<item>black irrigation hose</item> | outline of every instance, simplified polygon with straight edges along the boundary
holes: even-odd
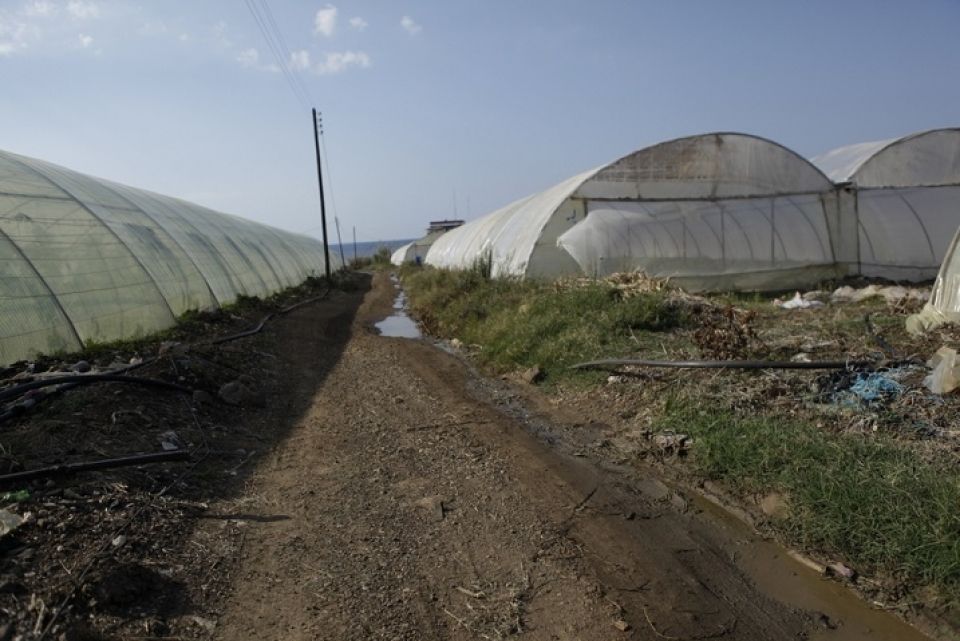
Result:
[[[258,333],[262,330],[266,323],[275,316],[286,314],[298,308],[310,303],[325,299],[329,294],[331,290],[328,288],[324,293],[316,297],[302,301],[282,309],[277,312],[272,312],[263,317],[257,325],[247,330],[228,336],[215,339],[208,343],[212,345],[216,345],[235,340]]]
[[[148,453],[116,458],[56,465],[15,473],[0,475],[0,486],[44,478],[63,476],[83,472],[163,462],[188,460],[191,456],[188,450],[175,450],[171,451]]]
[[[634,359],[606,359],[579,363],[571,366],[570,369],[606,369],[619,366],[628,366],[672,368],[736,369],[839,369],[873,367],[874,363],[867,361],[809,361],[733,360],[726,361],[704,360],[674,361]]]
[[[188,393],[194,392],[191,388],[176,384],[154,379],[116,374],[107,373],[103,374],[84,374],[60,376],[21,384],[0,392],[0,402],[15,398],[31,390],[56,385],[67,383],[78,385],[102,382],[116,382],[158,387]]]
[[[56,393],[65,392],[79,385],[97,382],[120,382],[160,387],[190,393],[192,389],[158,380],[127,376],[122,376],[122,374],[145,366],[156,361],[160,357],[151,357],[140,362],[124,366],[101,374],[69,375],[22,384],[0,391],[0,403],[15,398],[33,389],[62,384]],[[328,288],[320,295],[294,304],[268,314],[254,327],[232,335],[212,340],[207,344],[216,345],[246,337],[260,332],[269,320],[278,315],[283,315],[305,305],[325,299],[332,289]],[[16,405],[0,414],[0,424],[28,410],[32,406]]]

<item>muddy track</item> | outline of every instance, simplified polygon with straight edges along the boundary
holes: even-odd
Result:
[[[498,639],[521,633],[529,639],[906,639],[915,634],[892,617],[849,605],[850,595],[805,585],[815,580],[779,559],[781,549],[761,545],[743,528],[703,511],[658,480],[578,454],[579,443],[594,437],[587,428],[574,432],[565,417],[527,411],[507,386],[482,380],[461,360],[425,342],[379,336],[371,324],[389,314],[395,291],[389,279],[380,274],[355,318],[330,319],[320,328],[315,310],[305,308],[277,322],[278,353],[291,375],[283,395],[293,414],[289,436],[264,457],[239,496],[210,505],[210,513],[242,531],[229,594],[213,636],[223,639]],[[351,332],[332,369],[318,368],[330,332]]]

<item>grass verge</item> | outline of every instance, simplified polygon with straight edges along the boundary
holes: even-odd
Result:
[[[639,386],[634,401],[651,414],[653,431],[671,430],[692,436],[694,444],[684,469],[718,482],[747,501],[774,491],[784,496],[788,507],[786,516],[770,520],[770,525],[787,543],[845,563],[864,574],[884,578],[883,594],[893,599],[933,589],[941,604],[954,609],[960,597],[960,472],[946,448],[920,451],[905,433],[852,433],[836,426],[825,428],[816,412],[800,397],[784,412],[768,400],[741,409],[716,394],[706,393],[701,380],[692,374],[670,379],[669,387]],[[412,311],[429,333],[471,345],[478,360],[496,373],[540,365],[554,384],[587,384],[601,380],[598,375],[576,374],[565,369],[576,361],[627,355],[654,357],[685,352],[701,320],[659,290],[628,297],[601,283],[566,290],[551,284],[512,280],[491,280],[481,268],[459,272],[405,267],[402,276]],[[847,352],[862,349],[863,313],[883,310],[874,300],[858,307],[833,309],[818,316],[793,317],[805,330]],[[774,308],[765,300],[756,300],[747,305],[766,315],[768,337],[801,332],[783,312],[767,312]],[[728,374],[720,382],[712,375],[713,386],[730,389],[745,381],[761,381]],[[902,328],[902,317],[877,318],[877,325]],[[781,357],[788,357],[799,348],[787,345]],[[809,391],[811,380],[802,378],[801,387]]]
[[[695,439],[690,463],[705,477],[720,481],[742,496],[777,491],[785,497],[790,510],[776,527],[788,536],[791,542],[834,558],[841,558],[868,575],[886,575],[910,584],[933,585],[952,600],[960,596],[960,475],[951,461],[924,458],[889,437],[829,433],[805,422],[766,416],[745,417],[699,405],[689,399],[667,401],[661,420],[662,427],[684,433]]]
[[[656,335],[690,324],[689,315],[683,307],[672,302],[664,292],[648,292],[625,297],[616,289],[599,283],[565,290],[549,284],[509,279],[490,279],[481,266],[476,269],[461,271],[408,267],[403,269],[403,282],[409,298],[411,310],[429,334],[457,338],[466,344],[479,347],[478,359],[498,372],[536,366],[543,368],[549,381],[574,380],[583,376],[567,369],[571,364],[592,358],[621,355],[625,352],[656,345]]]

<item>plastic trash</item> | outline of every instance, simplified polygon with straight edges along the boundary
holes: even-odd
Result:
[[[940,347],[927,364],[934,370],[924,380],[924,384],[933,394],[946,394],[960,386],[960,365],[957,361],[957,351],[947,347]]]
[[[800,292],[796,292],[793,298],[787,301],[775,301],[776,305],[783,309],[802,309],[822,307],[825,306],[823,302],[816,300],[808,300],[803,297]]]
[[[849,392],[862,401],[868,403],[897,396],[903,391],[902,385],[888,375],[878,372],[873,372],[868,374],[860,374],[850,387]]]

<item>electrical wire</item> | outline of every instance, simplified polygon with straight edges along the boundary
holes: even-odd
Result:
[[[309,93],[304,85],[297,75],[296,70],[289,67],[288,62],[284,55],[284,51],[289,52],[284,43],[281,45],[282,37],[279,33],[279,29],[271,29],[272,12],[269,19],[263,15],[257,4],[257,0],[244,0],[244,1],[274,58],[284,78],[295,98],[305,110],[309,110],[311,102]],[[276,28],[276,22],[272,21],[272,26]]]
[[[288,61],[293,59],[291,51],[287,45],[282,32],[277,23],[267,0],[260,0],[260,3],[275,36],[280,45],[282,53],[284,53]],[[301,93],[307,100],[308,104],[314,104],[310,92],[296,68],[292,68],[292,75]]]

